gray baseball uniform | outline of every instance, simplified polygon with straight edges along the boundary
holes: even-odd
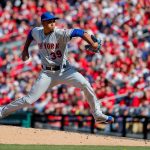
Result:
[[[14,101],[4,107],[2,111],[2,116],[0,117],[4,117],[10,114],[15,111],[31,104],[38,100],[43,93],[49,88],[51,88],[56,85],[59,84],[65,84],[77,87],[84,91],[84,93],[90,105],[91,110],[95,118],[98,114],[98,116],[102,116],[102,119],[105,120],[107,119],[107,116],[103,114],[102,113],[100,109],[100,105],[90,84],[85,78],[70,65],[67,59],[67,54],[68,52],[67,47],[67,43],[70,39],[70,35],[73,30],[74,29],[58,29],[56,28],[51,34],[45,35],[43,29],[43,27],[37,27],[33,29],[31,34],[38,44],[39,48],[39,54],[42,62],[42,66],[43,68],[38,78],[31,89],[31,91],[25,96],[24,97]],[[58,68],[54,71],[53,68]]]

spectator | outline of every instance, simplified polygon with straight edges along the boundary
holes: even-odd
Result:
[[[150,13],[147,5],[142,0],[138,1],[134,0],[128,1],[123,1],[119,0],[115,1],[108,0],[94,1],[89,0],[85,1],[69,1],[65,0],[57,1],[40,0],[36,1],[32,0],[25,1],[17,0],[9,0],[5,1],[0,1],[0,43],[3,47],[5,42],[6,44],[13,43],[9,48],[0,48],[0,103],[2,104],[7,103],[17,97],[21,97],[27,93],[34,81],[32,79],[37,77],[38,72],[41,70],[40,61],[35,43],[33,43],[30,54],[32,57],[33,61],[26,62],[26,65],[23,65],[19,55],[21,48],[16,43],[24,40],[28,32],[31,28],[40,24],[39,16],[46,11],[50,11],[52,12],[61,18],[57,25],[58,27],[75,28],[82,28],[95,35],[103,40],[103,48],[101,54],[96,54],[83,50],[85,43],[80,39],[76,39],[69,44],[69,59],[75,68],[79,69],[81,73],[85,75],[92,85],[98,97],[101,101],[104,97],[107,100],[102,103],[105,107],[105,111],[109,113],[114,113],[118,114],[135,112],[135,114],[150,115],[150,97],[149,93],[150,79],[150,25]],[[77,89],[57,86],[53,91],[49,91],[36,103],[33,106],[36,112],[43,112],[72,113],[76,114],[83,113],[89,113],[87,108],[88,108],[85,98]],[[59,101],[59,105],[55,104]]]

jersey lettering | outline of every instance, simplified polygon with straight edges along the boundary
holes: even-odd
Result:
[[[42,49],[42,48],[51,50],[54,49],[58,49],[59,47],[59,43],[38,43],[39,48]]]

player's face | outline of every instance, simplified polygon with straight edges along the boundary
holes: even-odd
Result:
[[[55,20],[48,20],[46,21],[42,21],[42,24],[44,28],[44,30],[51,31],[53,31],[55,27]]]

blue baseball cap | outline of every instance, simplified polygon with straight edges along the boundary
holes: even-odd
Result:
[[[55,16],[51,13],[50,12],[46,12],[42,14],[41,17],[41,21],[53,20],[54,18],[54,20],[59,19],[59,18]]]

